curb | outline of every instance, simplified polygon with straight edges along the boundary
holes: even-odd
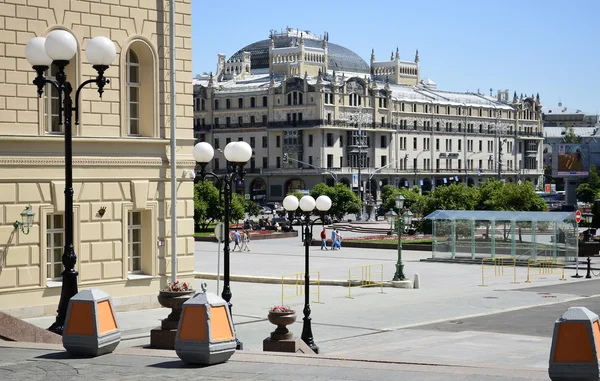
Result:
[[[296,279],[285,279],[274,277],[259,276],[239,275],[230,275],[230,281],[235,282],[257,283],[266,284],[288,284],[297,284]],[[348,287],[349,281],[347,280],[325,280],[321,279],[319,284],[325,286],[337,286]],[[195,279],[216,280],[218,275],[214,273],[195,273]],[[398,285],[394,286],[393,281],[383,281],[383,287],[394,287],[398,288]],[[351,286],[359,286],[361,281],[355,281],[351,281]],[[224,279],[222,275],[220,279]]]

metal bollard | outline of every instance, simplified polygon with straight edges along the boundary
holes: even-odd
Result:
[[[592,257],[588,256],[587,261],[587,273],[585,277],[587,279],[593,278],[591,276],[591,258]]]

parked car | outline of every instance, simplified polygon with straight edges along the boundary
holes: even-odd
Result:
[[[272,213],[277,215],[282,216],[285,214],[285,211],[281,204],[276,202],[270,202],[263,205],[271,209]]]
[[[376,210],[376,220],[380,219],[379,218],[379,217],[383,217],[385,221],[386,215],[388,213],[388,209],[383,206],[385,205],[382,204],[378,206]]]
[[[260,214],[263,215],[268,215],[272,214],[272,209],[266,206],[264,206],[260,208]]]

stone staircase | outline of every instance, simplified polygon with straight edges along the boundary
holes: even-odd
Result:
[[[363,233],[373,235],[387,235],[390,230],[389,223],[380,221],[378,222],[344,222],[334,223],[332,227],[341,231],[348,231],[352,232]]]

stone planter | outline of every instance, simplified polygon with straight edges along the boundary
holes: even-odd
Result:
[[[269,312],[268,316],[268,320],[273,324],[278,327],[269,335],[272,340],[288,340],[293,338],[293,333],[288,330],[286,326],[292,324],[296,321],[296,317],[295,310],[291,312]]]
[[[158,297],[158,301],[163,307],[172,309],[171,313],[169,314],[167,318],[162,320],[161,324],[161,328],[166,330],[177,329],[180,317],[184,303],[195,295],[195,290],[191,290],[189,291],[160,291]]]

